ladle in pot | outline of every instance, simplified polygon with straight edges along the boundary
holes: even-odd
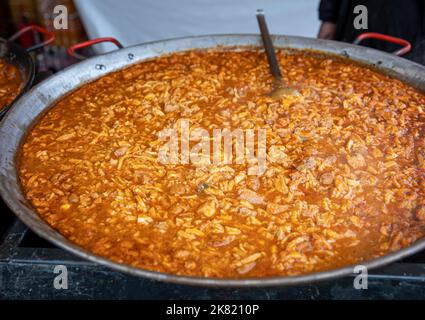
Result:
[[[265,18],[264,11],[259,9],[256,14],[261,34],[263,45],[264,46],[271,74],[272,74],[275,80],[274,87],[269,93],[268,95],[273,98],[278,99],[288,96],[298,96],[300,95],[299,91],[289,86],[282,81],[282,77],[281,73],[275,53],[274,47],[269,33]]]

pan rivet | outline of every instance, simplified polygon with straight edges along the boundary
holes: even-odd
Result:
[[[105,70],[106,68],[106,66],[102,64],[96,64],[95,68],[98,70]]]
[[[130,53],[128,55],[128,59],[131,60],[135,59],[134,58],[134,54]]]

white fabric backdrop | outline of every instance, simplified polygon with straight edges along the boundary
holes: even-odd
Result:
[[[151,41],[183,36],[228,33],[259,33],[255,16],[256,9],[264,9],[271,33],[315,37],[319,27],[318,13],[317,12],[319,0],[180,0],[74,0],[81,18],[90,38],[110,36],[117,38],[125,46]],[[98,50],[103,51],[113,49],[112,45],[98,47]]]

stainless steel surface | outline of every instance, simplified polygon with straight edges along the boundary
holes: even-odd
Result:
[[[5,106],[0,109],[0,118],[8,111],[16,100],[31,87],[34,77],[35,73],[35,69],[34,64],[31,57],[27,51],[14,43],[5,39],[0,38],[0,58],[5,60],[9,63],[18,68],[21,74],[23,81],[19,94],[15,98],[12,102]]]
[[[234,279],[220,279],[180,276],[155,272],[120,264],[93,254],[70,242],[41,219],[25,198],[21,189],[15,165],[15,161],[22,139],[35,120],[63,96],[86,83],[112,72],[147,59],[174,52],[197,48],[204,49],[219,46],[227,47],[250,46],[261,47],[261,37],[256,35],[216,35],[174,39],[143,44],[119,50],[83,61],[52,76],[33,88],[18,100],[0,123],[0,193],[6,203],[24,223],[40,236],[61,247],[79,256],[122,272],[147,277],[152,279],[192,285],[245,287],[254,286],[278,286],[299,284],[334,278],[352,274],[354,266],[348,266],[343,268],[298,276],[264,278]],[[353,60],[373,66],[406,82],[420,90],[425,91],[425,67],[401,58],[375,50],[348,44],[307,38],[283,36],[273,36],[275,47],[316,50],[347,57]],[[425,248],[425,239],[421,239],[409,247],[376,259],[362,263],[370,269],[388,264]]]

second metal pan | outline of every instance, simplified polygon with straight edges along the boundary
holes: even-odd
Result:
[[[4,106],[0,106],[0,119],[8,111],[16,100],[31,87],[35,74],[35,66],[30,53],[53,42],[55,39],[55,35],[45,29],[35,25],[31,25],[20,30],[7,40],[7,39],[0,38],[0,59],[4,59],[8,63],[16,67],[19,71],[22,77],[23,81],[19,92],[12,102]],[[15,40],[25,33],[36,31],[46,36],[46,40],[29,48],[25,49],[13,42]]]

